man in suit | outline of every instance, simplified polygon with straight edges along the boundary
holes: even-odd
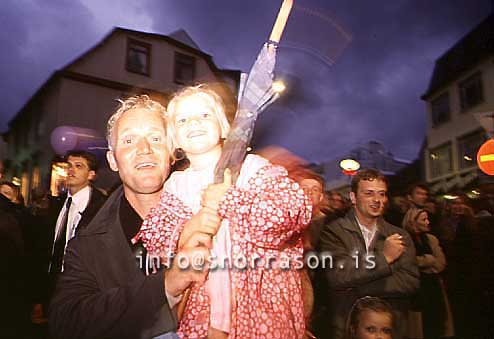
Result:
[[[63,257],[67,243],[75,236],[77,228],[81,228],[88,224],[106,200],[106,197],[97,189],[90,185],[96,176],[97,166],[97,159],[93,154],[86,151],[73,150],[68,152],[67,157],[67,161],[68,167],[66,184],[68,192],[59,212],[54,231],[52,254],[49,269],[50,273],[56,274],[63,271]]]
[[[40,259],[35,261],[35,272],[39,277],[33,289],[33,298],[34,304],[32,309],[31,318],[34,323],[44,323],[48,304],[54,291],[56,282],[60,273],[63,269],[63,261],[67,245],[79,229],[85,227],[93,218],[106,200],[106,196],[93,186],[92,183],[96,176],[97,168],[97,158],[91,153],[80,150],[72,150],[67,153],[66,159],[68,166],[66,185],[68,191],[66,196],[59,199],[54,199],[48,215],[36,222],[37,227],[48,227],[47,239],[37,241],[49,243],[40,245],[47,250],[48,258]]]
[[[330,287],[330,311],[329,318],[333,338],[338,339],[344,337],[345,322],[352,306],[357,299],[366,296],[373,296],[385,299],[393,307],[395,319],[393,333],[393,338],[403,338],[406,330],[406,320],[410,295],[419,287],[419,273],[416,263],[414,246],[407,232],[386,222],[382,217],[387,201],[387,180],[378,170],[362,169],[352,179],[350,196],[353,207],[344,217],[324,226],[321,233],[320,247],[323,254],[330,254],[332,261],[326,261],[325,274]]]
[[[169,333],[176,328],[176,316],[172,310],[187,287],[194,282],[204,283],[207,273],[207,268],[183,269],[178,267],[179,260],[173,260],[170,268],[154,267],[157,271],[150,273],[142,264],[147,261],[146,249],[140,243],[133,240],[140,229],[143,220],[150,210],[159,203],[163,185],[169,173],[170,152],[166,134],[165,108],[145,95],[130,98],[121,102],[121,106],[110,118],[108,124],[108,138],[109,148],[107,158],[111,168],[119,174],[123,185],[112,194],[96,216],[70,243],[65,256],[64,271],[60,277],[50,309],[49,326],[53,338],[176,338],[175,333]],[[211,234],[191,231],[176,256],[183,256],[189,262],[208,255],[211,244]],[[219,227],[221,220],[216,214],[207,210],[201,210],[188,223],[179,216],[172,222],[184,222],[184,229],[195,230],[204,227]]]

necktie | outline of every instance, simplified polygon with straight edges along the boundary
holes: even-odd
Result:
[[[69,212],[72,201],[72,197],[68,197],[65,207],[65,211],[62,219],[61,226],[58,236],[55,241],[50,271],[52,273],[58,273],[62,271],[63,258],[65,250],[66,241],[66,237]]]

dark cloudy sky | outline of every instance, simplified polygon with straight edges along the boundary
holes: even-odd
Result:
[[[396,157],[411,159],[416,157],[425,134],[425,104],[418,98],[425,92],[436,59],[492,11],[492,0],[294,0],[299,7],[293,12],[280,48],[277,72],[289,86],[284,98],[274,105],[261,117],[255,136],[257,145],[277,144],[287,148],[311,161],[323,161],[339,155],[361,143],[371,140],[381,141]],[[3,97],[0,113],[0,131],[6,131],[9,121],[51,74],[97,43],[115,26],[164,34],[182,28],[186,30],[202,50],[212,55],[218,67],[247,71],[269,33],[281,1],[273,0],[3,0],[0,12],[0,43],[0,87]]]

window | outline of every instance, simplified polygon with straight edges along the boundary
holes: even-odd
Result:
[[[481,74],[479,71],[459,84],[461,108],[463,112],[483,102],[484,99],[483,94],[483,90]]]
[[[450,120],[450,107],[449,92],[445,92],[431,102],[432,126],[435,127]]]
[[[194,57],[189,55],[183,54],[175,51],[175,61],[174,78],[174,82],[178,84],[189,84],[193,81],[195,77],[196,65],[196,61]]]
[[[150,65],[151,45],[146,43],[142,42],[136,40],[128,39],[127,44],[127,54],[126,67],[127,71],[144,75],[150,75]]]
[[[458,139],[458,161],[460,169],[464,169],[476,166],[476,161],[477,153],[480,147],[486,140],[485,135],[483,131],[478,131],[465,136]]]
[[[440,146],[430,150],[429,154],[430,158],[430,172],[432,177],[438,177],[450,173],[452,170],[452,160],[451,143],[447,143],[447,144]]]

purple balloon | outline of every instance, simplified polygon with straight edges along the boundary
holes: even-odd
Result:
[[[105,139],[99,135],[97,131],[90,129],[71,126],[59,126],[52,131],[51,136],[51,144],[55,152],[59,155],[65,155],[68,151],[77,149],[78,150],[94,151],[107,149],[107,143]]]

